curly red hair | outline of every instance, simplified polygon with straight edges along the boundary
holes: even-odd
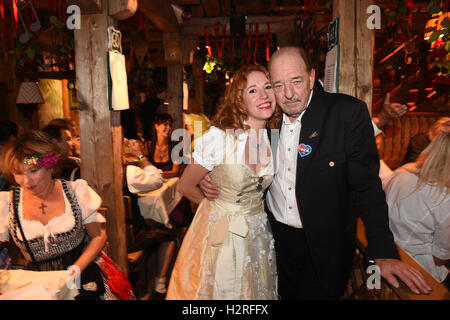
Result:
[[[252,72],[263,72],[269,80],[269,74],[266,68],[260,65],[243,65],[235,74],[231,82],[225,91],[223,102],[218,106],[216,114],[212,117],[211,124],[212,125],[223,130],[230,129],[239,129],[248,130],[250,127],[243,122],[248,119],[248,114],[243,103],[243,91],[247,84],[248,75]],[[268,128],[276,128],[281,118],[281,110],[277,105],[274,114],[267,123]]]

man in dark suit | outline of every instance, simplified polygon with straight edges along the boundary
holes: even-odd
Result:
[[[380,269],[381,275],[394,286],[398,286],[397,276],[416,292],[427,293],[430,289],[420,272],[400,260],[388,222],[388,209],[379,176],[379,160],[370,117],[365,103],[353,97],[341,94],[331,94],[313,89],[315,76],[304,49],[287,47],[275,52],[270,61],[269,70],[277,102],[284,114],[280,124],[280,136],[274,157],[276,169],[274,180],[267,194],[266,205],[275,241],[280,295],[282,299],[337,299],[343,295],[347,285],[353,262],[356,234],[356,215],[351,204],[355,204],[365,225],[368,246],[367,255]]]

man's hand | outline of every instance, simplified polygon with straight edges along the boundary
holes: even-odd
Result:
[[[199,186],[199,187],[205,196],[208,200],[212,201],[216,200],[219,194],[219,188],[213,184],[211,183],[211,179],[209,174],[206,174],[204,178],[200,181]]]
[[[390,100],[390,93],[387,93],[387,94],[384,101],[382,110],[381,111],[376,117],[374,121],[379,129],[380,127],[380,129],[386,125],[393,119],[399,118],[404,115],[407,111],[408,107],[404,104],[396,103],[391,103]]]
[[[380,268],[381,276],[387,280],[390,284],[398,289],[399,285],[398,279],[396,279],[396,276],[401,280],[408,286],[410,290],[417,294],[428,294],[432,290],[425,280],[421,272],[402,261],[397,259],[376,259],[375,261],[376,265]]]

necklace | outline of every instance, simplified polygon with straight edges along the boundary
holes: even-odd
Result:
[[[256,143],[253,139],[249,137],[249,141],[250,145],[252,145],[255,149],[256,147],[257,155],[256,160],[257,158],[257,164],[260,164],[261,162],[261,157],[262,159],[261,152],[262,146],[264,145],[264,141],[262,138],[260,143]]]
[[[165,148],[161,147],[157,144],[156,143],[156,147],[158,150],[160,158],[160,160],[164,159],[167,153],[165,152],[167,152],[169,147],[167,145]]]
[[[48,206],[44,204],[44,200],[39,197],[35,196],[36,197],[40,200],[41,204],[38,208],[41,210],[43,215],[45,215],[46,214],[45,210]],[[52,184],[49,191],[46,194],[44,198],[51,194],[54,188],[55,183],[52,179]]]

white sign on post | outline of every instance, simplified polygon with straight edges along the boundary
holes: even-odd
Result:
[[[120,31],[114,29],[113,27],[108,28],[109,49],[107,53],[108,66],[108,98],[109,108],[116,111],[129,109],[129,102],[127,80],[126,66],[125,57],[122,53],[121,42],[121,35]]]
[[[324,83],[324,91],[331,93],[337,93],[339,88],[339,45],[335,45],[331,50],[329,50],[326,57],[324,74],[325,72]]]

